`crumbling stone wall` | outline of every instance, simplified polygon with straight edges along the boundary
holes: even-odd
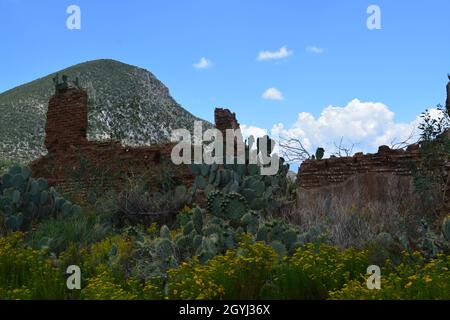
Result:
[[[45,130],[46,130],[45,144],[48,154],[32,162],[30,166],[33,175],[46,178],[51,185],[56,186],[68,192],[73,191],[80,194],[94,185],[100,185],[105,189],[119,186],[126,177],[144,173],[149,174],[159,174],[161,170],[156,168],[165,166],[165,170],[172,170],[183,183],[188,184],[194,179],[189,172],[187,166],[175,166],[170,159],[173,144],[169,143],[142,147],[123,147],[119,141],[100,142],[88,141],[87,136],[88,121],[87,116],[87,94],[83,89],[71,87],[57,92],[49,101]]]
[[[418,145],[411,145],[405,150],[393,150],[386,146],[381,146],[376,154],[366,154],[358,153],[351,157],[337,157],[320,160],[307,160],[303,162],[298,172],[297,181],[299,187],[305,189],[310,189],[338,184],[344,182],[355,174],[376,173],[389,173],[398,176],[411,176],[411,167],[420,161],[420,151]]]
[[[87,143],[87,128],[88,124],[86,107],[87,103],[87,94],[82,90],[74,88],[69,88],[54,96],[49,100],[46,125],[45,130],[46,135],[45,140],[45,146],[50,153],[57,152],[68,148],[72,145],[81,145]]]
[[[237,130],[241,128],[236,118],[236,114],[228,109],[216,108],[214,113],[215,117],[215,126],[222,134],[224,146],[224,151],[223,149],[224,154],[227,152],[225,146],[227,144],[226,135],[226,130],[229,129]],[[244,143],[242,133],[235,132],[235,137],[233,142],[234,144],[234,155],[238,155],[238,143],[240,142]]]
[[[297,177],[297,205],[301,207],[309,203],[317,204],[324,201],[339,201],[339,205],[350,209],[367,207],[376,204],[388,204],[400,212],[407,212],[420,204],[413,183],[411,168],[420,166],[421,158],[419,146],[415,144],[410,146],[405,150],[393,150],[386,146],[381,146],[376,154],[366,154],[358,153],[351,157],[333,157],[328,159],[304,161],[300,167]],[[444,216],[450,214],[450,181],[447,179],[446,192],[442,190],[445,196],[440,212]],[[449,178],[450,170],[450,163],[447,162],[443,169],[444,176]]]
[[[225,135],[226,129],[239,129],[240,126],[236,118],[236,114],[231,112],[229,109],[217,108],[216,108],[214,113],[215,117],[215,127],[222,132],[223,135]]]
[[[184,185],[190,185],[194,179],[186,165],[174,165],[171,160],[171,154],[174,144],[170,143],[139,147],[125,147],[118,141],[99,142],[87,140],[88,119],[87,114],[87,94],[82,88],[69,86],[57,91],[49,101],[45,128],[46,132],[45,145],[49,153],[31,163],[30,167],[34,176],[46,178],[50,184],[68,192],[73,192],[84,197],[86,191],[94,186],[99,186],[105,190],[123,185],[125,177],[142,174],[151,175],[157,175],[164,171],[171,170]],[[236,129],[240,128],[234,113],[227,109],[217,108],[215,112],[216,125],[223,133],[227,128]]]

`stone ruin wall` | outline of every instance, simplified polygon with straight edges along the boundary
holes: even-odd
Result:
[[[377,196],[373,196],[373,194],[387,194],[393,191],[388,189],[379,179],[383,180],[397,181],[397,188],[408,190],[409,194],[413,193],[412,182],[412,174],[411,169],[415,166],[420,165],[421,158],[419,145],[409,145],[406,150],[393,150],[386,146],[381,146],[376,154],[366,154],[358,153],[351,157],[345,157],[316,160],[307,160],[302,163],[297,176],[298,193],[299,197],[303,197],[307,194],[321,193],[322,192],[329,195],[339,193],[346,195],[352,192],[359,191],[346,189],[345,184],[351,184],[348,180],[360,180],[359,189],[373,190],[365,195],[370,199],[379,200],[383,197]],[[447,184],[442,191],[445,197],[443,210],[445,214],[450,214],[450,162],[448,158],[442,171],[445,179],[447,179]],[[446,87],[447,92],[446,109],[450,116],[450,81]],[[450,140],[450,130],[444,133]],[[447,77],[450,79],[450,73]]]
[[[411,176],[411,167],[418,164],[420,160],[420,148],[416,145],[411,145],[405,150],[393,150],[386,146],[381,146],[376,154],[366,154],[358,153],[351,157],[337,157],[319,160],[307,160],[303,162],[298,172],[297,181],[299,187],[305,189],[312,189],[337,184],[344,182],[353,175],[370,173],[377,174],[392,174],[396,176]]]
[[[229,109],[217,108],[215,110],[215,127],[222,132],[223,137],[227,136],[226,135],[226,129],[231,129],[235,130],[240,128],[240,126],[236,118],[236,114],[231,112]]]
[[[68,149],[72,145],[87,145],[87,129],[88,125],[87,112],[87,94],[82,90],[72,88],[65,91],[61,94],[57,94],[50,98],[48,106],[46,126],[45,127],[45,145],[50,154],[61,152]]]
[[[304,203],[317,203],[330,200],[339,201],[341,205],[351,208],[360,208],[376,203],[380,204],[389,202],[397,207],[399,211],[412,208],[419,201],[415,194],[411,169],[415,166],[420,165],[421,159],[419,144],[409,145],[406,150],[401,149],[395,150],[385,146],[381,146],[377,153],[371,154],[358,153],[350,157],[335,157],[319,160],[307,160],[302,163],[297,176],[297,204],[300,208]],[[446,189],[447,198],[441,211],[443,215],[450,214],[450,184],[447,184]],[[450,162],[442,170],[447,177],[450,172]]]
[[[65,191],[80,193],[94,185],[102,184],[103,188],[107,189],[121,184],[123,177],[136,175],[144,173],[152,175],[160,174],[162,166],[172,169],[180,180],[187,185],[194,181],[186,165],[176,166],[169,159],[174,144],[169,143],[139,147],[124,147],[119,141],[97,142],[88,140],[86,135],[88,126],[87,113],[87,95],[84,90],[77,88],[68,88],[53,96],[49,101],[45,131],[46,132],[45,145],[48,151],[47,155],[36,160],[30,164],[33,175],[46,178],[51,185],[55,185]],[[411,145],[405,150],[393,150],[385,146],[380,147],[376,154],[366,154],[358,153],[351,157],[332,158],[319,160],[307,160],[302,163],[297,176],[298,198],[306,197],[313,198],[317,195],[347,194],[362,190],[369,190],[361,197],[368,200],[379,200],[390,191],[386,189],[386,181],[395,179],[395,188],[404,190],[408,195],[412,193],[411,165],[417,164],[420,160],[420,148],[416,145]],[[239,129],[239,124],[234,113],[227,109],[216,108],[215,113],[215,126],[225,135],[226,128]]]
[[[150,176],[155,176],[168,169],[174,172],[176,178],[186,185],[190,185],[194,179],[189,170],[187,165],[174,165],[170,159],[173,143],[156,144],[151,146],[133,147],[125,147],[118,141],[110,141],[104,142],[88,141],[87,136],[88,121],[87,114],[87,95],[85,91],[79,88],[70,87],[56,93],[49,101],[45,131],[45,145],[49,153],[29,164],[33,175],[46,178],[50,185],[57,187],[65,192],[71,192],[85,199],[87,194],[83,193],[90,188],[100,186],[105,190],[113,188],[126,182],[124,177],[143,174]],[[240,128],[235,116],[230,110],[218,108],[215,112],[215,119],[217,127],[223,132],[228,128]]]

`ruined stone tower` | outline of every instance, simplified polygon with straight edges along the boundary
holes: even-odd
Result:
[[[227,129],[239,129],[239,124],[236,118],[236,114],[231,112],[229,109],[217,108],[216,108],[214,113],[215,117],[215,125],[217,129],[221,131],[224,137],[225,137],[226,128]]]
[[[87,143],[87,128],[88,124],[87,115],[87,96],[86,92],[78,88],[67,88],[61,91],[57,91],[55,95],[50,100],[48,106],[47,117],[45,129],[46,136],[45,141],[45,145],[50,154],[58,150],[67,150],[71,145],[78,146]]]

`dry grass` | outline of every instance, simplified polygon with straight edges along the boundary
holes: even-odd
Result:
[[[376,177],[364,175],[358,175],[338,186],[320,188],[313,190],[298,190],[297,208],[293,208],[290,212],[285,212],[285,216],[290,222],[300,226],[303,231],[315,229],[326,233],[331,243],[346,248],[354,246],[360,248],[376,238],[382,232],[387,232],[393,235],[405,234],[412,238],[416,234],[421,218],[427,218],[416,197],[413,193],[414,189],[409,178],[390,175],[377,175]]]

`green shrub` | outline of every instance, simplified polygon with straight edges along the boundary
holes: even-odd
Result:
[[[262,242],[253,243],[248,236],[237,249],[228,250],[225,255],[217,255],[206,263],[202,265],[196,257],[191,261],[182,263],[180,267],[168,271],[169,299],[257,299],[261,288],[271,274],[271,272],[277,264],[278,257],[274,250],[269,246],[264,245]]]
[[[368,265],[367,258],[367,252],[354,249],[341,250],[336,247],[323,244],[318,246],[313,244],[308,244],[298,249],[291,257],[286,257],[281,264],[277,272],[277,276],[263,292],[263,297],[273,299],[327,299],[329,291],[340,288],[351,279],[359,278],[365,272]]]
[[[62,271],[53,265],[53,261],[49,258],[45,251],[33,249],[25,246],[23,233],[16,232],[10,234],[6,237],[0,237],[0,299],[66,299],[72,297],[66,288],[66,280]]]
[[[385,267],[381,269],[381,290],[368,290],[366,283],[366,278],[355,279],[344,285],[342,289],[330,293],[331,299],[360,300],[378,299],[391,300],[434,300],[439,299],[446,300],[450,299],[450,255],[439,254],[437,258],[428,260],[419,252],[415,252],[411,254],[404,252],[402,258],[402,263],[395,267],[388,261]]]
[[[58,254],[67,249],[70,243],[74,243],[79,247],[87,247],[91,244],[99,241],[106,237],[111,231],[109,226],[103,222],[99,216],[81,213],[83,214],[77,214],[67,217],[48,218],[38,225],[29,235],[29,243],[35,248],[48,248],[50,252]]]
[[[358,279],[364,275],[368,266],[366,252],[353,249],[342,251],[335,247],[324,245],[317,246],[310,244],[298,249],[291,257],[286,257],[280,261],[276,252],[272,247],[261,242],[252,243],[251,237],[247,235],[245,240],[235,249],[227,251],[225,255],[218,255],[202,265],[196,258],[189,262],[184,262],[177,268],[168,271],[169,287],[169,298],[177,299],[328,299],[328,292],[342,288],[349,280]]]
[[[123,278],[119,279],[115,276],[107,266],[101,265],[97,274],[87,280],[87,285],[82,291],[81,296],[83,299],[94,300],[149,300],[162,299],[164,296],[160,286],[149,283],[143,283],[134,279],[127,279]]]
[[[422,207],[430,218],[434,220],[439,211],[444,204],[445,198],[444,198],[448,177],[445,173],[445,163],[449,161],[450,149],[450,139],[444,133],[450,129],[450,116],[446,111],[443,106],[439,105],[435,108],[440,112],[438,118],[427,109],[421,116],[422,121],[419,126],[421,133],[420,141],[421,151],[421,161],[420,166],[412,166],[415,190],[420,197]]]

